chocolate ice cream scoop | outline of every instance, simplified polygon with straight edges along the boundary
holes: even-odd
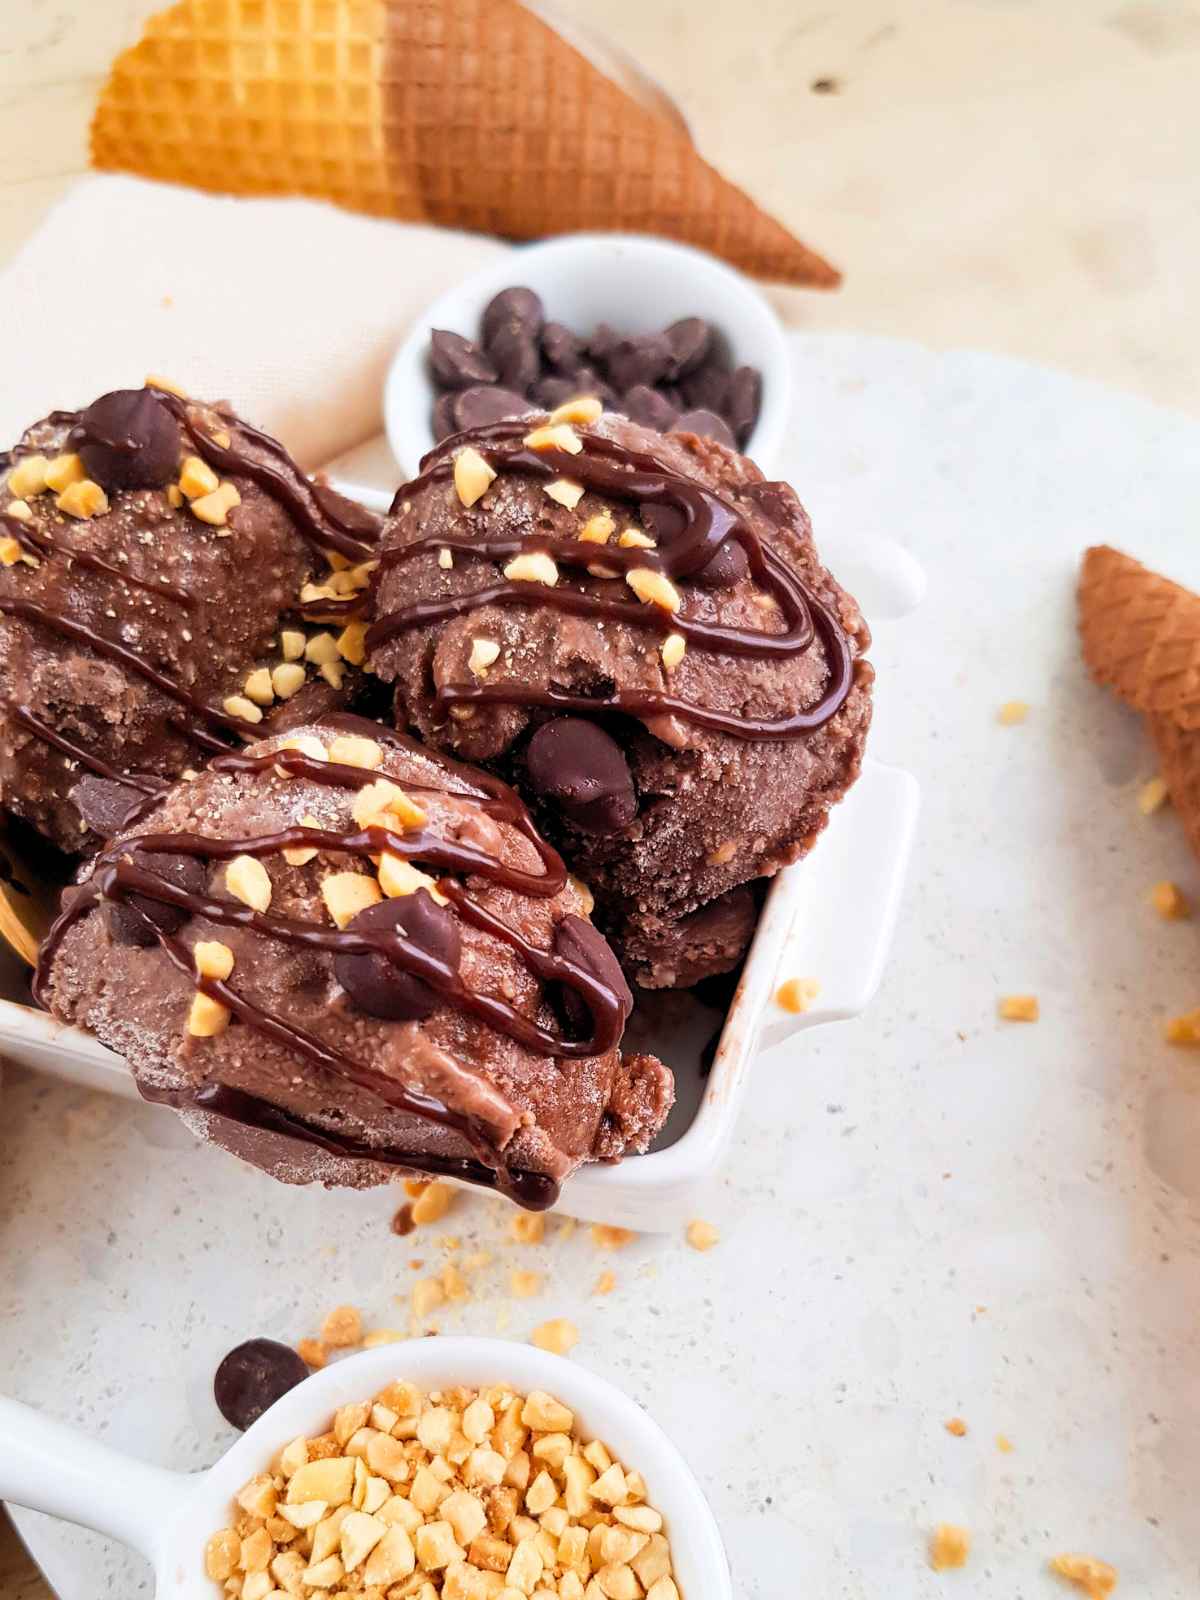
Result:
[[[553,413],[476,429],[436,448],[395,498],[372,587],[369,667],[394,686],[396,719],[432,743],[494,766],[527,795],[541,825],[596,895],[598,921],[636,981],[651,986],[690,982],[736,964],[753,926],[753,902],[745,896],[717,901],[805,853],[859,770],[870,711],[869,633],[855,603],[819,563],[805,511],[788,485],[764,482],[753,464],[710,438],[655,432],[576,401]]]
[[[124,785],[146,800],[186,768],[255,734],[259,724],[323,673],[325,692],[338,693],[348,662],[361,658],[361,631],[351,627],[379,526],[370,514],[309,482],[280,445],[221,406],[204,405],[153,386],[105,394],[79,413],[57,412],[33,426],[0,462],[0,807],[22,816],[69,852],[101,837],[73,792],[83,778]],[[313,607],[340,630],[311,655],[300,613]]]
[[[145,1098],[175,1106],[198,1132],[287,1181],[362,1186],[385,1181],[398,1170],[446,1174],[494,1187],[530,1208],[552,1204],[561,1182],[579,1163],[646,1149],[674,1098],[670,1074],[656,1059],[619,1052],[631,999],[610,948],[586,919],[586,898],[512,789],[372,722],[338,715],[215,758],[201,775],[181,783],[101,850],[81,884],[69,891],[43,950],[36,991],[43,1004],[125,1055]]]

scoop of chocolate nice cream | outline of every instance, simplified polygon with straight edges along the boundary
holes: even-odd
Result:
[[[635,981],[649,987],[684,985],[735,966],[754,928],[755,904],[749,884],[804,854],[859,771],[870,712],[869,634],[856,604],[819,564],[807,515],[787,484],[764,481],[754,464],[713,440],[686,433],[661,435],[600,410],[595,400],[571,402],[549,416],[500,423],[448,439],[424,460],[422,475],[396,494],[373,584],[369,665],[394,686],[396,720],[436,744],[502,771],[533,804],[539,823],[595,894],[597,917]]]
[[[493,1186],[533,1209],[552,1204],[562,1179],[581,1162],[644,1150],[668,1112],[674,1091],[668,1070],[652,1057],[622,1057],[618,1047],[631,1000],[613,953],[586,917],[586,900],[511,789],[372,723],[338,716],[216,758],[200,776],[182,783],[98,855],[85,882],[69,893],[44,950],[37,995],[57,1016],[83,1026],[127,1058],[145,1098],[174,1105],[197,1131],[286,1181],[367,1186],[404,1170],[446,1174]]]
[[[278,444],[230,412],[150,386],[105,394],[81,412],[57,412],[29,429],[12,452],[0,458],[0,806],[21,815],[69,851],[111,832],[133,804],[162,790],[169,778],[255,733],[266,715],[303,691],[300,704],[338,693],[344,668],[338,651],[323,649],[324,663],[304,660],[308,637],[294,623],[289,661],[279,636],[281,620],[330,557],[348,597],[331,600],[326,583],[311,585],[334,616],[349,600],[350,575],[362,584],[378,525],[367,513],[309,483]]]

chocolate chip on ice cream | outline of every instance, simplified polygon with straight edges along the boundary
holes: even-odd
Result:
[[[0,462],[0,807],[23,817],[69,852],[101,838],[116,790],[96,789],[98,783],[120,786],[146,801],[182,771],[257,732],[308,683],[336,696],[352,671],[355,631],[347,632],[364,586],[379,522],[363,509],[308,481],[278,444],[223,407],[202,404],[152,385],[104,394],[80,412],[57,412],[32,427]],[[339,625],[309,658],[309,634],[286,614],[304,607],[307,590]],[[284,649],[285,629],[298,642],[291,658]]]
[[[554,414],[495,424],[458,438],[427,456],[420,478],[400,489],[384,532],[367,639],[370,667],[394,687],[396,721],[439,747],[488,764],[523,791],[542,826],[596,897],[596,920],[637,982],[650,987],[690,983],[736,965],[754,927],[755,905],[747,886],[805,853],[858,773],[870,715],[869,633],[856,604],[819,563],[807,515],[788,485],[764,482],[753,464],[708,437],[653,432],[578,400]]]
[[[552,1204],[562,1180],[582,1162],[644,1150],[664,1121],[674,1096],[670,1073],[656,1059],[619,1051],[631,998],[612,951],[586,920],[588,897],[537,832],[521,800],[498,779],[462,766],[370,721],[339,715],[215,758],[199,776],[181,783],[101,849],[46,941],[36,989],[43,1004],[125,1055],[145,1098],[175,1106],[196,1131],[287,1181],[366,1186],[406,1171],[451,1175],[494,1187],[532,1209]]]

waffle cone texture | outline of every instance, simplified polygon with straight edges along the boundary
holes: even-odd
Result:
[[[701,159],[681,128],[633,98],[515,0],[184,0],[149,21],[139,42],[118,57],[101,92],[90,133],[93,165],[237,196],[306,195],[362,212],[524,239],[578,230],[623,230],[663,235],[706,249],[756,277],[833,288],[841,275]]]

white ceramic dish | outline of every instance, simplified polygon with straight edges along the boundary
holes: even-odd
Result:
[[[757,367],[762,375],[762,407],[745,450],[769,476],[775,468],[791,404],[791,355],[782,326],[763,295],[749,280],[702,252],[663,240],[614,233],[573,235],[523,247],[448,290],[415,320],[389,368],[384,395],[384,428],[403,473],[415,476],[420,458],[435,444],[430,419],[435,396],[428,370],[428,343],[432,329],[447,329],[476,339],[483,310],[496,292],[513,284],[525,284],[540,294],[549,317],[585,334],[605,320],[623,333],[653,332],[688,314],[710,320],[733,362]]]
[[[625,1465],[641,1471],[670,1538],[676,1579],[685,1600],[733,1600],[729,1568],[715,1519],[686,1461],[650,1416],[617,1388],[582,1367],[534,1348],[488,1339],[446,1338],[411,1341],[360,1353],[317,1372],[281,1398],[207,1472],[182,1473],[151,1466],[122,1455],[20,1403],[0,1397],[0,1498],[101,1531],[140,1551],[155,1568],[157,1600],[214,1600],[220,1589],[203,1572],[204,1547],[210,1535],[228,1524],[233,1496],[250,1477],[265,1470],[274,1453],[295,1437],[325,1432],[331,1414],[342,1404],[368,1397],[399,1377],[427,1391],[456,1384],[482,1386],[503,1383],[522,1393],[538,1389],[552,1393],[572,1409],[585,1436],[602,1439]]]
[[[860,780],[834,814],[829,827],[810,857],[779,875],[771,887],[734,1001],[721,1027],[718,1014],[672,999],[657,1005],[637,1043],[660,1052],[676,1070],[680,1102],[652,1152],[613,1166],[586,1166],[565,1183],[560,1205],[569,1214],[650,1232],[671,1230],[689,1217],[717,1171],[732,1136],[756,1050],[803,1029],[854,1016],[863,1010],[878,985],[893,931],[915,826],[918,787],[909,774],[868,760]],[[79,1084],[137,1098],[137,1091],[124,1061],[97,1041],[15,998],[0,999],[0,1055]],[[817,978],[821,989],[811,1009],[799,1017],[778,1009],[772,998],[781,981],[792,976]],[[716,1026],[722,1030],[708,1076],[699,1076],[699,1059]]]

